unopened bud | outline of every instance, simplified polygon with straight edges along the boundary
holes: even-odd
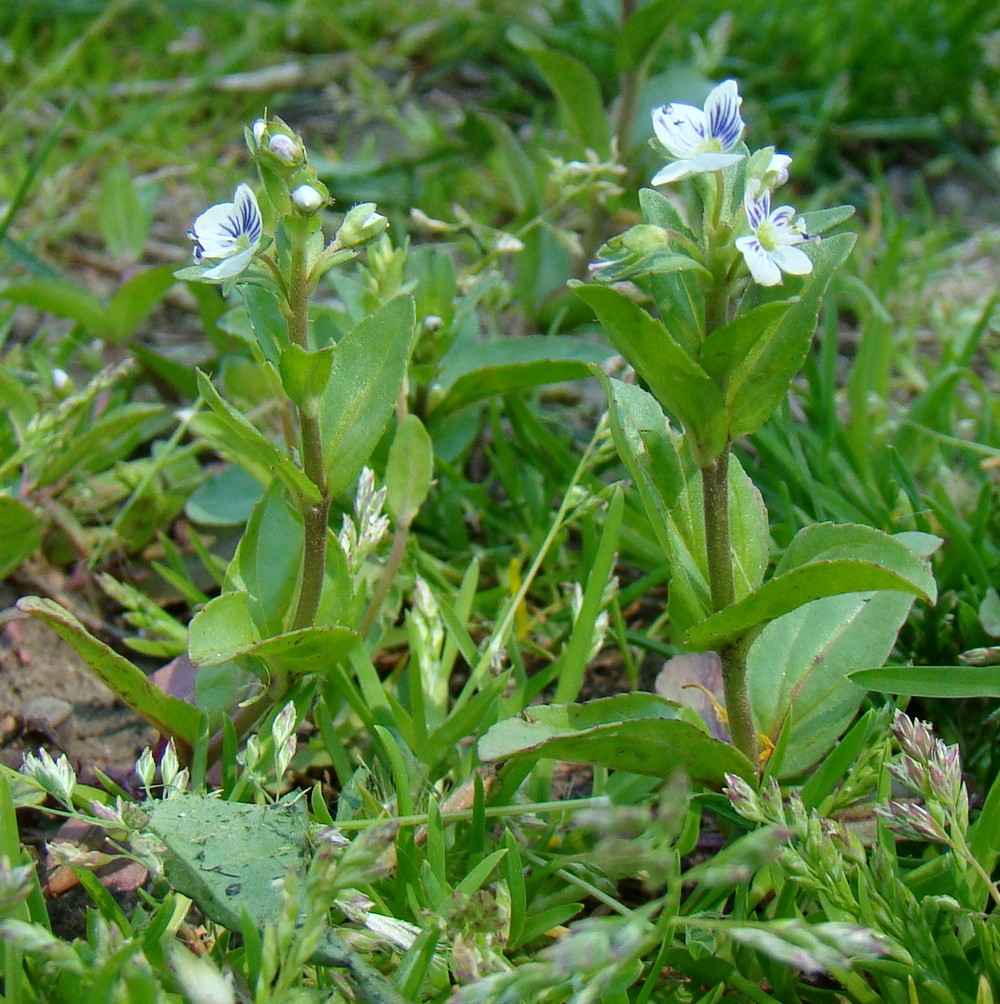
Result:
[[[789,155],[781,153],[774,153],[772,156],[765,172],[765,181],[770,182],[771,187],[775,188],[779,187],[787,182],[789,175],[789,169],[793,159]]]
[[[622,245],[630,252],[641,254],[646,254],[667,249],[669,245],[669,235],[663,227],[649,224],[640,224],[632,227],[621,236]]]
[[[146,791],[147,798],[152,798],[150,789],[154,786],[156,766],[151,749],[147,746],[142,753],[136,762],[135,766],[135,770]]]
[[[252,133],[258,146],[261,142],[266,129],[266,120],[258,118],[253,124],[252,129]]]
[[[375,240],[385,232],[389,225],[388,221],[384,216],[377,212],[375,203],[362,203],[352,208],[346,215],[343,223],[337,233],[336,238],[342,246],[350,248],[363,246]]]
[[[325,200],[322,194],[314,187],[308,184],[303,184],[295,188],[291,195],[292,201],[298,210],[305,214],[313,214],[323,206]]]
[[[268,145],[270,152],[283,161],[289,164],[297,163],[300,158],[299,146],[292,137],[282,133],[277,133],[270,138]]]

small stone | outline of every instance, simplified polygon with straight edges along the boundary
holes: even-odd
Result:
[[[70,718],[73,713],[73,705],[64,699],[49,695],[35,695],[24,702],[21,713],[26,728],[31,728],[37,730],[41,727],[52,731],[56,730]]]

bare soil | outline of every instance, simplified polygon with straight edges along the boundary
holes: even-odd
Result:
[[[0,762],[13,768],[20,767],[24,754],[45,747],[55,756],[65,753],[79,772],[81,782],[93,781],[95,767],[116,779],[123,779],[130,771],[138,753],[156,740],[156,732],[124,705],[95,677],[77,653],[43,624],[28,617],[7,622],[0,632]],[[17,597],[6,589],[0,591],[0,608],[10,608]]]

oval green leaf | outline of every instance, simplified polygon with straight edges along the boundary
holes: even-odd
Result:
[[[710,737],[689,709],[652,694],[623,694],[580,704],[531,707],[520,716],[497,723],[479,740],[478,749],[481,759],[487,762],[527,756],[582,762],[635,773],[666,777],[679,768],[697,782],[720,787],[727,773],[734,773],[750,781],[755,773],[748,759],[733,746]]]

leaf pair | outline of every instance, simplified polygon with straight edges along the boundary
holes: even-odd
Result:
[[[807,252],[813,257],[813,273],[807,277],[798,296],[755,304],[701,340],[696,328],[704,325],[703,304],[692,302],[692,280],[677,273],[654,277],[662,319],[655,318],[618,289],[608,286],[576,285],[575,292],[594,310],[612,344],[636,370],[667,414],[684,428],[695,463],[703,469],[720,456],[731,440],[752,433],[764,423],[783,400],[790,383],[803,364],[816,326],[821,299],[836,268],[845,260],[855,241],[854,235],[844,234],[829,238]]]

